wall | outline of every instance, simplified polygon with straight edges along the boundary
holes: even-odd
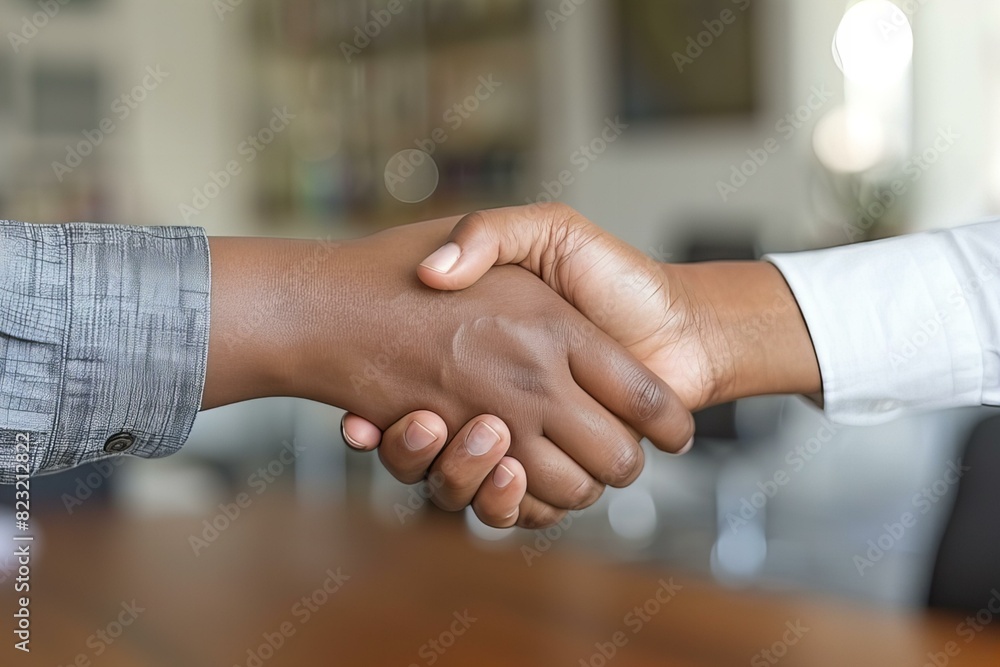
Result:
[[[600,224],[641,248],[670,247],[691,225],[714,225],[723,230],[748,228],[760,231],[763,250],[797,249],[845,241],[842,234],[819,220],[810,195],[817,186],[817,164],[811,150],[811,129],[821,114],[843,101],[843,80],[831,54],[832,37],[848,3],[841,0],[759,0],[763,50],[760,69],[765,76],[762,108],[756,120],[746,123],[705,122],[650,128],[632,127],[568,189],[564,199]],[[920,151],[931,144],[940,127],[952,125],[965,137],[913,188],[912,227],[918,229],[941,227],[984,216],[991,211],[989,168],[996,160],[980,137],[990,136],[988,88],[983,85],[995,63],[987,46],[997,24],[982,20],[981,3],[971,0],[945,3],[926,0],[911,11],[916,34],[915,145]],[[587,0],[553,32],[541,16],[539,30],[547,44],[543,66],[548,81],[542,171],[548,181],[568,166],[568,157],[580,143],[590,140],[613,109],[607,91],[613,90],[612,46],[607,32],[610,2]],[[795,133],[754,177],[725,203],[719,195],[715,184],[729,175],[731,166],[746,159],[745,150],[761,147],[765,139],[775,135],[775,122],[808,100],[811,87],[827,85],[835,94],[803,128]]]

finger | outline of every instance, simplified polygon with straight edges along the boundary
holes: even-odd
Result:
[[[694,435],[694,419],[668,384],[637,360],[626,350],[594,326],[583,325],[595,335],[580,337],[570,352],[570,369],[576,383],[598,402],[646,437],[661,450],[672,453],[679,453]]]
[[[567,514],[566,510],[556,508],[541,501],[529,493],[526,494],[519,507],[516,525],[523,528],[534,530],[547,528],[560,522]]]
[[[690,452],[693,447],[695,443],[695,438],[693,435],[690,440],[678,451],[673,454],[676,456],[682,456]]]
[[[379,446],[382,438],[382,431],[372,423],[352,413],[347,413],[342,417],[341,428],[342,436],[346,444],[355,450],[364,451],[370,451]]]
[[[484,524],[497,528],[510,528],[518,521],[519,507],[526,493],[526,474],[521,464],[513,458],[504,457],[489,476],[483,482],[475,496],[472,505],[474,512]]]
[[[527,490],[529,494],[546,504],[559,509],[580,509],[590,506],[599,499],[604,490],[605,486],[578,463],[560,446],[542,435],[519,439],[511,448],[510,455],[519,460],[528,473]]]
[[[431,466],[430,475],[434,481],[431,499],[438,507],[447,511],[457,511],[469,505],[484,482],[507,452],[511,441],[510,433],[505,423],[497,417],[490,415],[482,415],[470,421],[461,429]]]
[[[434,413],[427,411],[415,411],[392,425],[383,434],[379,452],[379,458],[387,470],[398,480],[407,484],[414,484],[425,478],[429,468],[447,442],[448,430],[444,420]]]
[[[560,205],[533,205],[474,212],[463,217],[454,228],[447,243],[423,261],[418,269],[418,276],[428,286],[443,290],[463,289],[473,284],[494,265],[517,264],[530,260],[530,267],[538,267],[541,263],[536,260],[544,255],[554,234],[553,230],[559,228],[566,219],[568,208]]]
[[[618,418],[594,400],[589,394],[579,387],[574,386],[564,392],[559,409],[546,415],[544,426],[546,435],[591,476],[602,483],[617,487],[626,486],[636,479],[643,469],[644,455],[638,439],[631,434]]]

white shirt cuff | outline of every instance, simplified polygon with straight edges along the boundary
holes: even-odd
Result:
[[[822,375],[825,410],[832,420],[847,424],[873,424],[897,417],[910,410],[982,405],[984,392],[984,353],[977,324],[985,289],[971,290],[969,281],[975,270],[955,239],[961,230],[921,234],[817,251],[766,256],[783,274],[799,304],[813,342]],[[991,226],[995,249],[1000,242],[1000,223]],[[991,286],[994,296],[1000,289],[999,279]]]

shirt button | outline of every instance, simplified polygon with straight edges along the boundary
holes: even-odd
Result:
[[[109,437],[104,446],[104,451],[110,453],[121,453],[126,451],[134,445],[135,441],[135,436],[126,432],[121,432]]]

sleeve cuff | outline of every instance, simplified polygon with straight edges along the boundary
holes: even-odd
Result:
[[[813,341],[823,381],[824,409],[832,420],[847,424],[872,424],[892,419],[910,410],[980,405],[983,397],[983,354],[974,319],[954,267],[949,261],[949,245],[941,233],[930,233],[810,252],[766,256],[783,274],[798,302]]]
[[[164,457],[179,450],[186,440],[200,407],[205,379],[209,335],[210,263],[207,237],[202,229],[186,227],[131,227],[89,224],[64,225],[67,314],[59,395],[50,445],[37,452],[36,473],[47,473],[124,453],[146,458]]]

